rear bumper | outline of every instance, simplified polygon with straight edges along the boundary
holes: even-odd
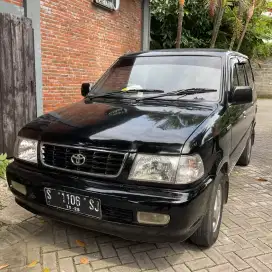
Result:
[[[7,169],[7,175],[9,186],[12,180],[24,184],[27,188],[27,195],[23,196],[18,192],[11,188],[17,203],[28,210],[34,213],[50,217],[56,220],[83,227],[89,229],[121,237],[125,239],[149,242],[165,242],[182,241],[188,238],[195,232],[207,210],[207,204],[213,184],[213,180],[209,178],[196,188],[184,191],[178,190],[162,189],[136,185],[128,185],[105,182],[98,182],[88,178],[82,177],[72,177],[64,173],[46,171],[14,161]],[[46,205],[43,190],[45,187],[68,191],[79,194],[88,195],[100,199],[102,204],[102,220],[97,219],[80,215],[50,207]],[[154,226],[140,225],[137,221],[136,217],[137,211],[151,212],[169,214],[171,218],[168,226]]]

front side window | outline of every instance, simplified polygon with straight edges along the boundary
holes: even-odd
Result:
[[[199,88],[216,89],[217,92],[188,95],[180,99],[198,99],[212,101],[217,101],[219,98],[221,84],[222,70],[222,62],[220,57],[196,56],[155,56],[153,57],[125,57],[120,59],[97,83],[92,90],[92,94],[98,95],[102,95],[109,92],[120,91],[128,89],[145,90],[161,90],[167,93],[173,91],[191,88]],[[167,97],[167,99],[177,99],[177,97]],[[125,94],[128,95],[133,96],[133,94]],[[151,94],[143,94],[147,95]]]
[[[245,67],[248,81],[248,85],[252,88],[253,88],[254,82],[252,69],[250,64],[248,60],[247,60],[245,64]]]
[[[245,86],[247,85],[246,81],[246,77],[245,73],[244,64],[240,64],[238,63],[235,65],[236,67],[238,78],[238,83],[239,85],[237,86]]]

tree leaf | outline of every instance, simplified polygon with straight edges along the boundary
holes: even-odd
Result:
[[[83,264],[88,264],[89,263],[89,259],[85,257],[84,257],[80,259],[80,263]]]
[[[35,261],[31,262],[28,266],[28,268],[31,268],[36,266],[38,262],[36,259]]]
[[[8,267],[10,265],[8,264],[3,264],[5,265],[0,265],[0,270],[1,270]]]
[[[76,240],[76,244],[81,247],[85,247],[86,245],[83,241],[79,240]]]
[[[267,179],[259,177],[260,178],[256,178],[257,181],[264,182],[269,181]]]
[[[50,269],[49,268],[45,268],[44,267],[43,272],[50,272]]]

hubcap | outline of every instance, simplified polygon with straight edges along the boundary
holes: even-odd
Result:
[[[215,203],[214,203],[213,220],[213,232],[216,232],[219,224],[221,214],[222,196],[222,187],[220,183],[219,185],[216,194]]]

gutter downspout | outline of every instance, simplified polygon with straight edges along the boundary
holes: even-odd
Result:
[[[144,51],[146,51],[150,49],[150,27],[151,23],[150,4],[150,0],[142,0],[142,48],[140,48]]]

